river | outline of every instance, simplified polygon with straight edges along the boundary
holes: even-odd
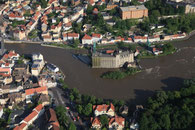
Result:
[[[153,59],[145,59],[141,60],[140,64],[145,70],[145,71],[121,80],[113,80],[101,79],[100,76],[103,72],[107,71],[107,69],[93,69],[84,64],[78,60],[72,57],[73,51],[56,48],[44,47],[37,44],[6,44],[6,49],[10,50],[12,49],[21,54],[28,54],[35,53],[39,52],[44,55],[45,60],[52,63],[57,65],[64,73],[66,76],[65,82],[67,83],[70,88],[77,88],[81,93],[103,98],[108,99],[123,99],[131,103],[135,104],[139,104],[145,102],[148,97],[154,94],[155,91],[160,90],[176,90],[180,88],[184,78],[185,79],[195,77],[195,35],[189,39],[184,41],[174,42],[174,45],[180,50],[172,55],[165,56]]]

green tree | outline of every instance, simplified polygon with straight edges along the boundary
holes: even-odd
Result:
[[[109,122],[107,115],[101,115],[100,117],[100,121],[103,127],[106,126],[108,126],[108,122]]]
[[[92,104],[90,103],[86,104],[88,105],[83,106],[83,114],[86,116],[90,116],[92,113]]]
[[[68,127],[68,130],[76,130],[76,128],[75,124],[71,122]]]
[[[77,105],[77,107],[76,108],[78,113],[81,114],[82,114],[83,107],[81,105]]]
[[[80,43],[79,39],[74,39],[73,42],[72,46],[75,48],[77,48]]]
[[[60,126],[66,127],[68,123],[68,117],[66,115],[66,109],[62,106],[57,106],[55,110],[58,120],[60,124]]]

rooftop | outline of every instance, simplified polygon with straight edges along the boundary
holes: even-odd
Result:
[[[148,9],[143,5],[138,5],[140,6],[132,6],[124,7],[120,7],[121,10],[125,12],[128,11],[142,10]]]

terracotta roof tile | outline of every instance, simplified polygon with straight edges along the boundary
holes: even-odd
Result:
[[[86,34],[85,35],[82,39],[83,40],[91,40],[92,38],[92,37]]]
[[[35,111],[32,112],[32,113],[27,116],[24,120],[26,122],[27,122],[31,121],[34,117],[38,115],[39,114]]]

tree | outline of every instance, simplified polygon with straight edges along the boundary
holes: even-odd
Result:
[[[46,8],[47,6],[47,0],[40,0],[41,6],[42,8]]]
[[[107,115],[101,115],[100,117],[100,121],[103,127],[106,126],[108,126],[108,122],[109,122]]]
[[[82,114],[83,107],[81,105],[77,105],[77,107],[76,108],[78,113],[81,114]]]
[[[62,106],[57,106],[55,110],[56,112],[57,117],[60,124],[60,126],[66,127],[66,126],[68,122],[68,117],[66,115],[66,109]]]
[[[68,130],[76,130],[76,128],[75,124],[71,122],[68,127]]]
[[[83,106],[83,114],[86,116],[88,116],[92,114],[92,104],[90,103],[86,104],[88,105]]]
[[[161,114],[160,120],[160,124],[162,129],[164,129],[169,130],[171,127],[171,122],[168,114],[163,114],[162,116]]]

